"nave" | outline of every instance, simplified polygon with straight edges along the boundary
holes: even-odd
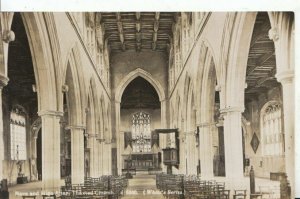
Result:
[[[139,189],[153,187],[153,179],[165,198],[164,185],[160,186],[160,178],[175,184],[172,188],[184,189],[184,183],[194,176],[197,185],[205,190],[196,194],[205,197],[216,197],[220,193],[229,191],[232,198],[236,189],[247,190],[247,198],[250,193],[250,176],[255,179],[257,188],[252,194],[261,190],[261,186],[266,185],[270,193],[280,187],[280,199],[292,198],[295,192],[295,137],[294,36],[294,14],[290,12],[108,12],[12,13],[0,12],[0,46],[0,166],[1,195],[8,191],[14,196],[13,190],[30,188],[34,184],[44,191],[87,189],[98,190],[99,186],[106,191],[115,190],[114,197],[122,197],[125,189]],[[226,183],[221,189],[217,188],[219,183]],[[155,174],[167,175],[161,178]]]

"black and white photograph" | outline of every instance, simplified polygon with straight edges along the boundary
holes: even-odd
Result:
[[[273,11],[221,11],[207,10],[203,11],[173,10],[135,10],[128,6],[125,10],[105,9],[69,11],[21,10],[7,7],[0,9],[0,193],[0,199],[152,199],[291,199],[296,197],[297,183],[296,173],[297,155],[296,129],[297,95],[295,84],[296,75],[295,68],[296,57],[295,48],[295,10]]]

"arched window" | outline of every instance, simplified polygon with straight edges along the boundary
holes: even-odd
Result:
[[[280,104],[276,102],[270,102],[264,106],[261,111],[261,124],[262,146],[262,152],[264,156],[276,156],[283,155],[284,153],[284,135],[282,131],[282,110]]]
[[[25,113],[19,108],[13,108],[10,114],[10,133],[11,159],[14,160],[26,160],[26,124]]]
[[[151,152],[151,136],[150,119],[150,115],[144,112],[140,112],[133,114],[132,123],[132,135],[133,143],[132,141],[133,152]]]

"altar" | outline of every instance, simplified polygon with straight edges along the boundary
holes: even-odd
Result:
[[[160,165],[159,154],[157,153],[133,153],[129,155],[123,155],[124,159],[123,157],[124,162],[123,164],[125,169],[130,169],[143,170],[155,169],[159,169]]]

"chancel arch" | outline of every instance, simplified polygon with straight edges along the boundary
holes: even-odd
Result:
[[[120,102],[123,93],[128,84],[134,79],[139,76],[143,78],[149,82],[155,89],[156,90],[159,97],[160,102],[161,101],[165,100],[165,95],[163,87],[160,84],[151,74],[144,70],[140,68],[137,68],[137,69],[131,72],[125,77],[122,79],[119,85],[116,89],[116,96],[115,98],[117,102]]]
[[[158,154],[155,148],[157,146],[160,152],[158,138],[153,129],[161,128],[161,104],[158,91],[155,88],[147,79],[142,76],[137,76],[126,87],[122,95],[120,107],[120,131],[119,140],[122,144],[121,153],[124,149],[126,153],[121,154],[122,169],[133,168],[140,170],[148,170],[148,168],[154,168],[158,169],[160,167],[160,163],[158,160]]]

